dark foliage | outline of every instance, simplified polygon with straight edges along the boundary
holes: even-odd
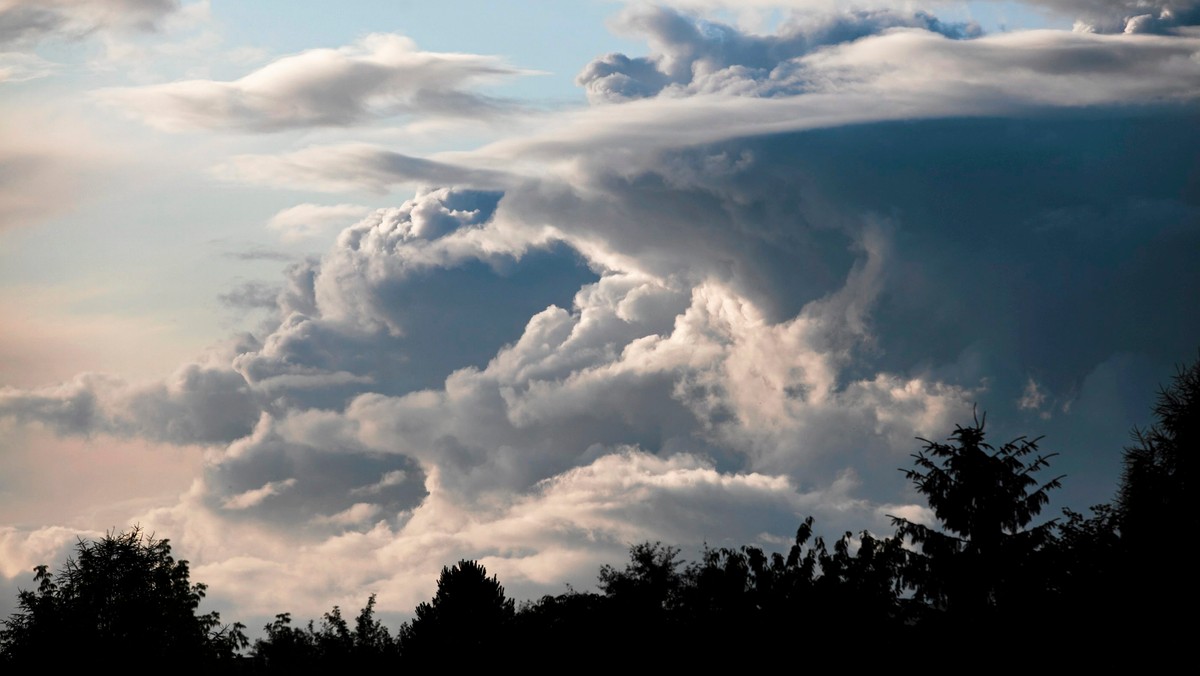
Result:
[[[1200,360],[1190,366],[1179,368],[1170,386],[1160,390],[1154,410],[1156,422],[1146,429],[1135,428],[1132,433],[1135,443],[1125,449],[1123,470],[1117,502],[1121,517],[1123,532],[1135,547],[1150,546],[1180,532],[1185,527],[1183,514],[1187,513],[1188,488],[1191,484],[1192,464],[1200,442]]]
[[[165,660],[195,664],[212,664],[230,661],[247,643],[241,624],[222,625],[218,613],[196,614],[206,590],[204,584],[190,584],[188,562],[173,559],[168,540],[159,540],[135,527],[127,532],[109,534],[97,541],[79,540],[75,553],[55,575],[45,565],[36,567],[37,591],[20,591],[17,611],[5,623],[0,635],[0,646],[7,661],[17,665],[117,664],[133,656],[146,661]]]
[[[1123,580],[1116,581],[1124,591],[1117,606],[1124,615],[1139,618],[1142,629],[1153,633],[1161,650],[1177,650],[1190,639],[1183,623],[1174,619],[1171,609],[1192,607],[1197,597],[1190,557],[1183,547],[1169,546],[1190,530],[1188,519],[1194,459],[1200,445],[1200,364],[1199,360],[1186,367],[1179,367],[1170,385],[1160,389],[1154,410],[1155,422],[1147,429],[1133,429],[1134,444],[1125,449],[1123,472],[1116,502],[1122,541]]]
[[[922,439],[927,446],[914,456],[916,469],[902,470],[928,502],[941,527],[935,528],[893,516],[898,536],[905,537],[921,547],[921,556],[914,556],[905,570],[906,584],[914,591],[917,599],[960,619],[979,622],[1017,604],[1019,598],[1038,594],[1037,558],[1053,536],[1053,521],[1030,527],[1031,523],[1048,501],[1048,492],[1060,486],[1061,476],[1042,483],[1033,475],[1047,466],[1050,455],[1038,455],[1038,439],[1016,438],[997,449],[985,441],[985,418],[967,427],[958,426],[946,444]]]
[[[257,670],[273,672],[289,672],[310,670],[316,668],[368,668],[384,666],[399,657],[397,642],[374,616],[375,596],[371,595],[355,620],[355,626],[351,628],[337,605],[323,616],[318,628],[311,619],[305,628],[292,627],[290,613],[278,614],[273,622],[264,627],[267,636],[255,641],[252,657]]]
[[[485,567],[475,561],[461,560],[452,567],[444,567],[437,584],[437,590],[432,600],[418,605],[413,621],[402,626],[400,639],[404,660],[420,665],[439,665],[445,667],[474,664],[479,656],[494,656],[495,651],[507,651],[508,637],[515,611],[514,601],[508,598],[495,576],[488,577]]]

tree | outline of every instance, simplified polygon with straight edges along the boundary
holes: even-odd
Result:
[[[1200,364],[1199,360],[1190,366],[1179,367],[1170,385],[1160,389],[1154,411],[1156,421],[1147,429],[1133,429],[1134,445],[1125,448],[1123,472],[1116,502],[1121,535],[1121,588],[1125,593],[1119,604],[1125,616],[1139,618],[1139,629],[1156,636],[1159,650],[1180,650],[1187,644],[1186,623],[1180,624],[1162,612],[1168,602],[1187,608],[1195,602],[1196,587],[1191,559],[1182,548],[1169,546],[1190,530],[1192,467],[1200,442]]]
[[[38,591],[20,591],[17,610],[0,629],[0,649],[7,660],[19,664],[34,663],[115,662],[133,655],[147,659],[167,659],[203,663],[234,658],[248,643],[240,623],[223,626],[216,611],[198,616],[196,609],[206,593],[205,584],[190,584],[188,562],[172,558],[168,540],[158,540],[135,526],[125,533],[110,533],[98,541],[78,540],[74,554],[56,576],[44,565],[35,568]]]
[[[277,672],[308,671],[317,668],[332,668],[340,670],[357,670],[379,667],[396,657],[396,643],[388,631],[374,615],[376,596],[372,593],[355,620],[353,629],[343,616],[339,606],[324,614],[319,625],[310,620],[305,628],[293,627],[290,613],[276,614],[274,621],[264,627],[265,636],[254,641],[253,659],[260,671]]]
[[[1184,516],[1189,510],[1188,487],[1191,483],[1193,458],[1200,443],[1200,360],[1188,367],[1179,367],[1170,386],[1160,389],[1154,412],[1157,421],[1147,429],[1134,428],[1132,434],[1135,444],[1125,449],[1123,473],[1117,499],[1123,535],[1134,548],[1148,547],[1185,529]]]
[[[435,595],[429,603],[423,602],[417,606],[414,619],[401,628],[401,653],[405,660],[423,664],[439,663],[443,665],[461,664],[502,646],[515,613],[514,601],[506,597],[504,589],[495,576],[488,577],[484,566],[473,560],[461,560],[452,567],[443,567]]]
[[[647,542],[630,547],[630,561],[622,572],[608,565],[602,567],[599,576],[599,586],[606,596],[633,612],[650,614],[642,617],[655,616],[670,607],[675,601],[684,579],[677,569],[681,564],[677,559],[680,549],[659,542],[651,543]]]
[[[1030,528],[1029,524],[1047,503],[1049,491],[1059,487],[1062,475],[1041,484],[1033,475],[1048,466],[1051,455],[1038,455],[1039,438],[1030,440],[1020,436],[997,449],[985,442],[985,416],[967,427],[958,426],[946,444],[919,439],[927,444],[915,457],[915,469],[903,470],[918,492],[925,496],[941,528],[934,528],[897,517],[891,517],[899,535],[921,546],[921,556],[913,556],[905,576],[919,599],[953,614],[977,619],[1004,604],[1005,598],[1036,594],[1031,585],[1034,556],[1052,536],[1053,521]]]

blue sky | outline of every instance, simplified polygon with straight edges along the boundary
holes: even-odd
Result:
[[[521,598],[592,584],[597,569],[638,541],[775,547],[810,513],[821,532],[888,531],[888,515],[930,516],[900,472],[924,438],[940,439],[984,410],[993,440],[1042,435],[1055,472],[1069,475],[1046,516],[1110,499],[1130,427],[1148,423],[1156,387],[1197,354],[1200,226],[1199,6],[1190,1],[1046,0],[1024,3],[781,2],[265,3],[61,0],[0,6],[0,432],[0,605],[12,602],[35,564],[60,562],[76,537],[136,523],[170,539],[226,617],[257,626],[278,612],[315,617],[335,604],[357,608],[372,592],[394,620],[429,596],[443,564],[478,558]]]

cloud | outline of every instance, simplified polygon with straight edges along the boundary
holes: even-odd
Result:
[[[322,517],[321,521],[336,525],[347,526],[352,526],[361,524],[378,516],[381,510],[379,506],[369,503],[362,503],[360,502],[343,511],[328,517]]]
[[[458,163],[507,161],[513,172],[535,162],[563,162],[564,155],[585,162],[627,166],[656,161],[654,154],[665,148],[679,148],[737,138],[894,120],[1051,114],[1055,110],[1098,107],[1190,105],[1200,93],[1200,39],[1191,36],[1109,35],[1049,30],[1024,31],[957,40],[921,28],[898,28],[755,68],[724,68],[682,87],[664,87],[655,96],[590,107],[548,120],[526,136],[498,141],[475,152],[456,156]],[[650,60],[665,59],[667,54],[651,52]]]
[[[258,261],[263,260],[289,262],[295,259],[292,256],[284,252],[260,246],[251,245],[224,252],[225,257],[243,261]]]
[[[623,13],[614,26],[622,32],[646,37],[652,50],[650,56],[633,58],[613,53],[589,63],[576,79],[592,101],[622,101],[664,94],[673,96],[745,89],[758,82],[758,95],[783,95],[797,92],[796,88],[776,78],[776,68],[822,47],[848,42],[896,28],[919,28],[953,38],[977,37],[981,31],[974,25],[944,23],[926,12],[899,13],[891,10],[868,10],[794,17],[774,35],[751,35],[728,25],[685,14],[663,7],[635,7]]]
[[[1161,33],[1200,23],[1199,5],[1193,0],[1023,0],[1020,4],[1037,8],[1076,20],[1075,30],[1111,33]],[[744,18],[761,20],[761,13],[789,9],[796,14],[819,14],[843,11],[843,4],[832,0],[668,0],[663,4],[688,11],[737,10]],[[875,0],[871,5],[889,7],[896,11],[911,10],[911,3],[894,0]],[[930,7],[959,4],[944,0],[932,0],[923,4]]]
[[[406,473],[402,470],[396,470],[385,473],[376,483],[356,488],[350,492],[354,495],[370,495],[377,494],[385,489],[402,484],[408,477]]]
[[[397,392],[439,384],[454,370],[469,364],[483,365],[505,343],[516,339],[529,316],[553,302],[567,302],[582,280],[595,276],[581,265],[578,255],[541,229],[524,230],[492,221],[501,193],[480,191],[440,189],[419,193],[398,207],[379,210],[343,232],[323,260],[291,268],[289,288],[280,303],[280,323],[262,342],[262,348],[237,356],[233,366],[257,387],[289,386],[299,376],[310,380],[341,373],[341,381],[326,380],[330,389],[291,393],[311,402],[316,396],[330,405],[359,390],[356,384],[370,379],[380,391]]]
[[[497,188],[512,181],[505,174],[487,169],[477,169],[405,155],[367,144],[356,143],[313,147],[282,155],[238,155],[213,169],[217,176],[231,181],[325,192],[345,192],[362,191],[385,195],[394,187],[407,184],[432,185],[451,184],[483,188]]]
[[[1200,4],[1194,0],[1030,0],[1029,4],[1045,8],[1076,19],[1075,31],[1136,34],[1143,33],[1167,33],[1182,26],[1194,26],[1200,24]]]
[[[301,616],[321,614],[332,602],[362,604],[364,589],[377,593],[381,609],[407,611],[432,594],[437,575],[446,561],[468,558],[481,560],[501,577],[510,593],[522,598],[560,590],[563,580],[587,588],[600,565],[621,560],[630,542],[658,540],[734,546],[757,541],[764,528],[778,523],[780,532],[794,532],[800,514],[819,505],[836,505],[854,515],[863,508],[846,494],[856,483],[849,475],[825,492],[800,492],[786,478],[755,473],[724,473],[702,458],[683,453],[664,457],[625,447],[536,485],[532,491],[476,510],[439,489],[437,475],[424,478],[426,496],[399,521],[389,520],[375,502],[356,502],[311,522],[328,535],[296,547],[296,531],[245,520],[221,518],[190,494],[179,506],[144,515],[143,524],[164,532],[188,534],[176,546],[203,545],[188,555],[196,578],[210,584],[212,602],[237,600],[240,610],[267,618],[284,607]],[[287,491],[269,500],[285,498]]]
[[[273,310],[277,308],[279,291],[279,286],[257,281],[249,281],[241,284],[227,292],[220,294],[217,299],[223,304],[229,307],[248,310],[253,309],[267,308]]]
[[[30,574],[35,566],[51,561],[61,561],[72,548],[78,537],[97,537],[103,534],[96,531],[81,533],[77,530],[63,527],[50,527],[32,531],[23,531],[11,526],[0,526],[0,577],[11,578]]]
[[[1050,413],[1042,410],[1048,395],[1031,376],[1027,380],[1025,388],[1017,402],[1017,406],[1018,410],[1040,411],[1043,417],[1049,417]]]
[[[247,434],[258,417],[258,403],[242,376],[227,369],[191,364],[181,368],[166,382],[130,383],[116,377],[99,374],[82,374],[66,384],[30,390],[0,388],[0,418],[9,418],[21,422],[41,422],[66,435],[107,434],[138,437],[178,444],[209,444],[226,443]]]
[[[49,76],[56,68],[55,64],[33,54],[25,54],[17,52],[0,52],[0,84],[23,82]]]
[[[315,238],[325,234],[331,227],[344,226],[365,215],[371,210],[367,207],[349,204],[325,205],[306,203],[290,207],[279,212],[268,221],[267,228],[279,232],[282,241],[289,242]]]
[[[352,45],[336,49],[316,49],[285,57],[234,81],[193,80],[141,87],[103,90],[101,99],[121,106],[150,125],[169,131],[196,129],[253,132],[275,132],[295,128],[352,126],[373,120],[404,115],[428,115],[478,118],[495,116],[511,109],[510,105],[469,91],[467,87],[491,80],[524,73],[493,57],[468,54],[423,52],[409,38],[392,34],[371,34]]]
[[[233,510],[242,510],[259,505],[265,500],[295,486],[296,482],[295,477],[280,481],[269,482],[258,488],[249,490],[226,499],[222,504],[222,508]]]
[[[181,10],[181,4],[175,0],[8,0],[0,5],[0,46],[25,46],[50,37],[78,39],[96,31],[155,31],[173,14]]]

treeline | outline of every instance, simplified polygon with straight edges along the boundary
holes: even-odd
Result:
[[[1189,551],[1174,544],[1188,529],[1183,516],[1200,418],[1200,366],[1200,362],[1180,371],[1158,397],[1153,427],[1135,430],[1115,500],[1083,514],[1066,509],[1062,518],[1034,525],[1061,477],[1044,477],[1052,456],[1040,454],[1037,439],[1017,439],[995,447],[986,438],[984,419],[958,429],[944,442],[925,441],[906,476],[926,499],[937,523],[929,526],[893,516],[894,534],[847,533],[829,542],[815,535],[811,517],[800,524],[789,551],[770,553],[756,547],[704,549],[697,561],[683,561],[678,548],[660,543],[635,544],[624,567],[603,566],[595,593],[574,591],[516,604],[480,563],[464,560],[443,569],[435,595],[393,634],[375,616],[374,595],[351,622],[337,606],[318,620],[296,625],[282,613],[251,643],[242,624],[223,625],[217,613],[195,613],[206,587],[189,583],[187,562],[172,559],[168,543],[135,529],[93,542],[82,541],[59,574],[36,568],[37,589],[19,593],[19,607],[0,631],[0,651],[7,666],[28,667],[70,663],[107,664],[129,659],[255,673],[404,666],[430,668],[512,663],[534,672],[569,665],[635,668],[752,664],[770,654],[772,664],[807,665],[818,655],[840,655],[854,663],[921,668],[925,660],[956,658],[1029,667],[1052,661],[1087,663],[1138,653],[1145,668],[1182,653],[1189,624],[1175,612],[1195,608]],[[1087,637],[1068,652],[1050,646],[1064,634]]]

